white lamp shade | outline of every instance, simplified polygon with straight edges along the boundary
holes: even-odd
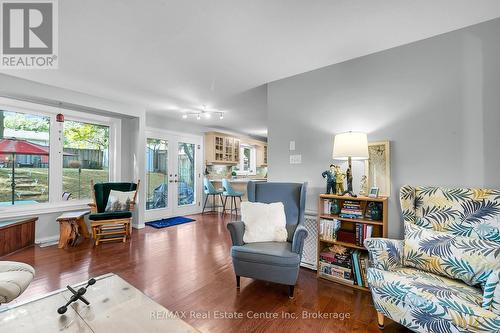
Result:
[[[356,132],[349,132],[345,133],[337,134],[334,139],[333,151],[332,155],[333,159],[341,160],[345,160],[350,157],[354,160],[365,160],[369,158],[368,149],[368,142],[366,133]]]

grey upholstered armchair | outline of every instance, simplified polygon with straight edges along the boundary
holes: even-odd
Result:
[[[232,242],[231,254],[238,288],[240,287],[240,276],[289,285],[289,296],[293,298],[294,287],[297,280],[304,242],[308,234],[307,230],[303,225],[307,183],[300,183],[248,182],[248,200],[252,202],[260,202],[264,203],[283,202],[285,210],[288,236],[287,242],[261,242],[244,244],[243,239],[245,228],[244,223],[240,221],[228,223],[227,227],[231,234]]]

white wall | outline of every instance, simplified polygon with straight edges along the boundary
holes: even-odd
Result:
[[[12,97],[33,102],[39,101],[43,103],[60,102],[77,107],[76,111],[81,111],[98,114],[121,119],[122,131],[118,155],[122,157],[117,163],[121,174],[120,178],[125,181],[136,180],[144,173],[144,144],[140,143],[140,138],[144,139],[145,119],[145,110],[140,107],[85,94],[69,90],[46,85],[6,75],[0,74],[0,96]],[[36,225],[35,238],[37,243],[57,240],[59,236],[59,227],[56,219],[62,211],[80,209],[81,207],[64,208],[60,212],[42,213],[34,211],[32,216],[37,216],[39,220]],[[134,217],[134,226],[140,226],[143,222],[140,208]]]
[[[497,148],[500,143],[500,42],[500,19],[492,21],[432,38],[320,69],[268,84],[269,158],[268,176],[271,181],[309,181],[307,208],[315,212],[318,194],[324,191],[324,181],[319,174],[330,165],[334,134],[351,130],[368,132],[370,141],[391,140],[391,157],[392,195],[390,199],[389,235],[395,237],[402,234],[398,196],[399,188],[405,184],[423,185],[476,186],[500,187],[500,155]],[[289,140],[296,140],[296,153],[302,154],[302,165],[289,165]],[[358,162],[355,166],[355,190],[364,166]]]

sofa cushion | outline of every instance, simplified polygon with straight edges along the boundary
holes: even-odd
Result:
[[[270,203],[250,202],[241,202],[241,216],[242,220],[245,225],[245,231],[243,237],[243,241],[246,243],[275,241],[278,242],[285,242],[287,239],[286,219],[283,202]]]
[[[109,194],[108,199],[105,210],[107,212],[126,211],[130,211],[131,204],[134,199],[136,191],[123,191],[111,190]]]
[[[482,297],[482,290],[468,285],[460,281],[411,268],[405,267],[390,272],[369,267],[367,276],[376,309],[380,312],[399,322],[417,332],[492,332],[494,328],[500,327],[500,317],[493,313],[481,307]]]
[[[287,242],[257,242],[255,243],[248,243],[241,246],[233,246],[231,250],[231,255],[233,259],[250,262],[266,264],[277,266],[298,266],[300,262],[300,255],[291,251],[291,243]]]
[[[500,269],[491,273],[486,282],[484,288],[483,298],[482,303],[482,307],[495,313],[500,316]]]
[[[122,191],[135,191],[137,188],[137,184],[133,183],[119,182],[112,182],[108,183],[96,183],[94,186],[95,197],[97,208],[97,212],[101,213],[105,211],[109,196],[111,190]]]
[[[470,237],[458,236],[445,232],[439,232],[421,227],[412,223],[405,222],[404,265],[417,268],[425,271],[461,280],[470,285],[479,285],[483,286],[486,280],[493,270],[500,269],[500,244],[495,242]]]
[[[98,213],[90,214],[89,216],[89,220],[98,221],[103,220],[118,219],[122,219],[131,218],[132,216],[132,212],[128,211],[118,211],[114,212],[110,212]]]
[[[0,304],[10,302],[21,294],[29,285],[35,274],[35,270],[29,265],[20,262],[4,261],[0,261]]]
[[[413,187],[406,185],[400,190],[400,200],[403,217],[405,221],[411,222],[425,228],[437,231],[446,232],[459,236],[465,236],[494,241],[500,243],[500,190],[496,189],[472,188],[448,188],[428,186]]]

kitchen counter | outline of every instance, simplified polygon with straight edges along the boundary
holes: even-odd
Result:
[[[247,185],[249,181],[262,182],[267,182],[267,179],[261,178],[251,179],[253,178],[237,178],[233,179],[228,179],[232,186],[235,191],[245,193],[242,197],[242,201],[247,201]],[[222,187],[222,179],[211,179],[210,181],[213,183],[215,188],[217,189],[221,189]],[[218,197],[216,197],[217,204],[221,204]],[[229,201],[228,204],[227,202],[228,206],[227,208],[229,208]],[[207,207],[210,207],[210,204],[208,204]],[[239,202],[238,204],[238,210],[239,208]]]
[[[230,183],[248,183],[249,181],[260,182],[265,182],[268,180],[266,179],[260,179],[242,178],[237,178],[235,179],[228,179]],[[211,179],[210,181],[214,183],[221,183],[222,181],[222,179]]]

